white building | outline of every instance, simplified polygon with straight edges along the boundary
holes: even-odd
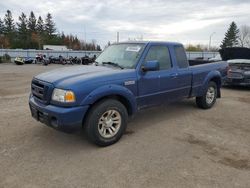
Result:
[[[62,45],[43,45],[43,49],[46,50],[50,50],[63,51],[67,51],[68,50],[66,46]]]

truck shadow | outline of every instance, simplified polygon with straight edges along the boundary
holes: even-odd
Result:
[[[63,146],[65,150],[72,148],[84,149],[93,147],[94,146],[90,143],[88,141],[85,134],[84,134],[83,130],[79,130],[72,132],[64,132],[55,130],[52,128],[46,126],[41,123],[37,122],[38,125],[32,129],[34,131],[33,135],[39,137],[39,141],[41,141],[43,145],[49,148],[49,150],[57,150],[58,147]]]
[[[227,86],[223,86],[223,89],[229,90],[233,90],[246,91],[250,91],[250,86],[237,86],[225,85]]]
[[[129,132],[134,132],[141,131],[145,128],[147,128],[151,126],[155,126],[158,123],[163,121],[167,121],[173,119],[177,119],[181,116],[187,115],[191,115],[196,112],[201,110],[197,108],[194,100],[190,99],[191,100],[186,100],[179,102],[164,105],[147,109],[140,111],[132,120],[129,124],[127,130]]]
[[[156,124],[160,122],[178,118],[181,115],[190,115],[200,110],[196,106],[194,100],[184,100],[184,101],[147,109],[139,112],[129,121],[127,129],[124,136],[119,143],[105,148],[99,147],[89,142],[83,130],[80,130],[76,132],[70,133],[59,132],[40,123],[38,123],[38,127],[33,127],[33,135],[39,135],[39,143],[36,143],[46,150],[57,152],[78,152],[82,150],[87,151],[104,150],[120,147],[118,145],[122,144],[122,140],[128,136],[136,136],[136,133],[140,131],[141,132],[146,128],[153,126],[157,126]]]

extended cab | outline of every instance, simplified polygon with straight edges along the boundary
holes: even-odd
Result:
[[[119,43],[109,46],[96,60],[95,64],[88,66],[78,66],[63,68],[44,73],[34,77],[31,84],[31,93],[29,101],[32,116],[39,121],[47,125],[57,129],[62,130],[70,128],[83,127],[85,130],[89,139],[98,145],[105,146],[115,143],[120,139],[126,128],[128,117],[133,115],[139,110],[153,106],[180,100],[186,98],[196,97],[196,102],[199,108],[208,109],[212,107],[216,101],[216,99],[221,97],[220,87],[227,73],[228,64],[222,61],[192,66],[188,62],[185,51],[182,44],[169,42],[128,42],[126,43]]]

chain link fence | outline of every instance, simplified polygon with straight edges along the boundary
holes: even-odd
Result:
[[[60,55],[66,58],[69,58],[70,56],[75,57],[82,57],[87,56],[92,57],[95,55],[97,56],[102,52],[98,51],[65,51],[47,50],[31,50],[13,49],[1,49],[0,52],[0,56],[4,56],[2,55],[7,54],[12,58],[14,58],[18,56],[23,57],[28,57],[35,58],[37,54],[43,54],[47,56],[47,57],[52,56],[58,57]]]
[[[43,54],[47,56],[47,57],[52,56],[58,57],[60,55],[66,58],[69,58],[70,56],[75,57],[82,57],[86,56],[93,57],[94,55],[98,56],[101,52],[99,51],[65,51],[45,50],[31,50],[13,49],[1,49],[0,52],[0,56],[3,56],[4,54],[8,54],[12,59],[18,56],[23,57],[28,57],[35,58],[38,53]],[[187,57],[190,61],[191,60],[198,58],[202,58],[205,59],[212,58],[219,54],[218,52],[187,52]]]

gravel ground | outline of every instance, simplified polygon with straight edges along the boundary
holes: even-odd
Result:
[[[56,68],[61,65],[51,65],[47,67],[39,65],[30,65],[19,66],[4,64],[0,66],[0,177],[0,187],[23,187],[27,188],[40,187],[58,187],[62,188],[79,187],[155,187],[188,187],[192,188],[197,187],[240,187],[249,188],[250,186],[250,88],[222,88],[222,97],[211,110],[202,110],[197,108],[193,100],[186,100],[181,102],[143,111],[137,114],[129,124],[126,133],[118,143],[109,147],[103,148],[98,147],[88,142],[81,132],[68,134],[56,131],[32,119],[28,107],[28,97],[30,89],[30,82],[33,76],[41,72]]]

